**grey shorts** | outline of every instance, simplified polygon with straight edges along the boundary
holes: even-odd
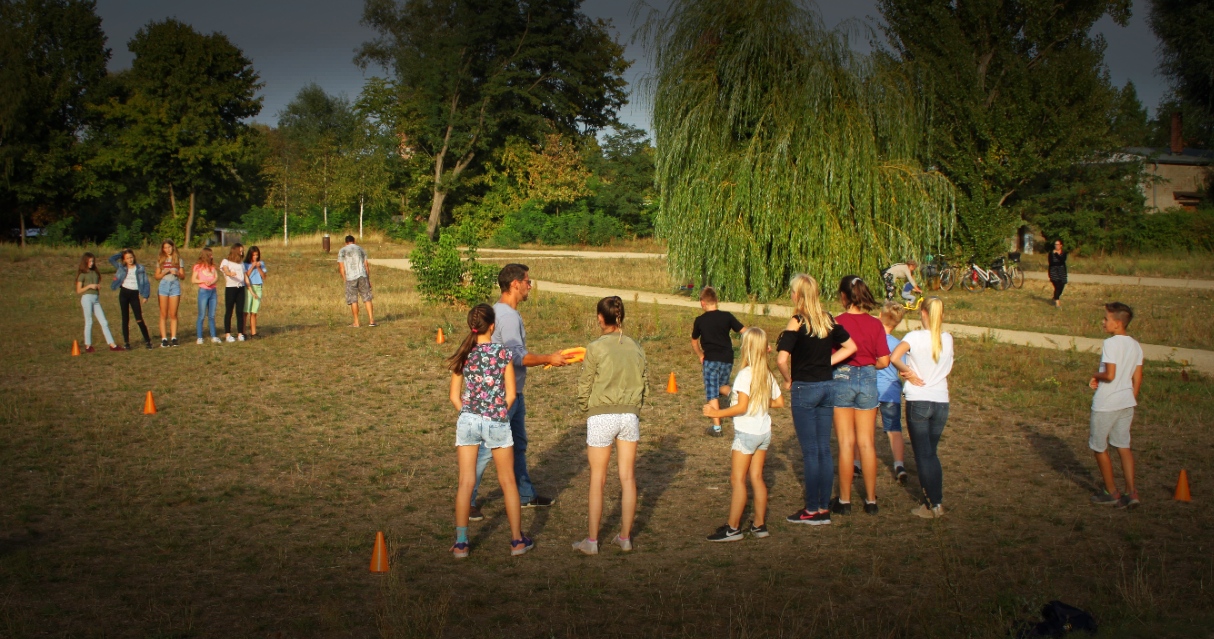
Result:
[[[756,451],[761,450],[766,451],[769,447],[771,440],[771,431],[760,435],[756,434],[741,433],[735,431],[734,437],[731,449],[749,455],[753,455]]]
[[[345,283],[345,296],[347,305],[352,305],[358,302],[360,296],[363,302],[372,301],[373,297],[369,280],[366,276],[362,276],[354,280],[347,280]]]
[[[456,446],[477,446],[482,445],[490,449],[512,447],[514,443],[510,424],[506,421],[496,421],[483,416],[465,412],[461,412],[456,425]]]
[[[1091,411],[1090,426],[1089,447],[1096,452],[1105,452],[1108,446],[1127,449],[1131,447],[1130,429],[1134,411],[1134,407],[1104,412]]]
[[[639,441],[639,419],[637,415],[629,413],[605,414],[591,416],[587,420],[587,446],[592,447],[610,447],[614,440],[633,442]]]

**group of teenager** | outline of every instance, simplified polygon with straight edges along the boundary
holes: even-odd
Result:
[[[76,291],[80,298],[85,320],[84,332],[85,352],[93,353],[92,330],[95,317],[111,351],[131,350],[129,319],[133,315],[147,349],[153,349],[153,342],[143,316],[143,306],[151,297],[151,278],[156,279],[159,308],[160,346],[166,348],[178,346],[178,313],[186,271],[184,262],[174,242],[166,240],[161,245],[154,267],[151,271],[139,262],[133,249],[124,249],[108,258],[115,271],[109,287],[117,292],[121,316],[123,346],[116,344],[100,302],[101,276],[94,253],[84,252],[77,269]],[[219,283],[222,276],[225,287],[224,341],[235,342],[259,337],[257,324],[268,266],[262,259],[260,249],[253,245],[247,252],[241,243],[230,246],[227,257],[216,266],[211,247],[202,248],[191,270],[190,283],[197,286],[197,303],[196,344],[204,344],[204,320],[208,321],[211,342],[220,343],[215,323]],[[236,334],[231,331],[232,316],[236,317]]]

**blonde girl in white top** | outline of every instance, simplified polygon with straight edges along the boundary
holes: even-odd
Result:
[[[766,333],[758,327],[748,327],[741,334],[741,368],[732,386],[729,409],[718,409],[708,402],[703,408],[704,416],[714,418],[733,417],[734,437],[731,455],[731,480],[732,494],[729,520],[706,539],[713,542],[741,541],[745,532],[741,528],[741,518],[747,502],[747,477],[754,493],[754,517],[747,530],[757,539],[769,536],[765,522],[768,494],[763,475],[766,453],[771,441],[771,421],[769,409],[784,407],[784,401],[776,376],[772,374],[768,364],[768,343]]]

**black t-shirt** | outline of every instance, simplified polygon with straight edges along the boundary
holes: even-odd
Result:
[[[711,361],[733,363],[733,347],[730,336],[730,330],[739,332],[744,328],[743,324],[729,312],[718,310],[714,310],[706,312],[695,319],[691,338],[699,340],[706,361]]]
[[[828,381],[834,378],[830,359],[833,351],[851,338],[849,334],[840,324],[835,324],[826,338],[819,338],[808,331],[804,324],[796,331],[783,330],[778,339],[778,351],[790,352],[791,358],[791,374],[793,382],[817,382]]]

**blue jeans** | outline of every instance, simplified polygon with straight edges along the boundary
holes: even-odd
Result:
[[[209,321],[210,335],[212,338],[216,338],[215,316],[217,301],[217,289],[206,289],[199,287],[197,295],[197,302],[198,314],[196,328],[196,334],[200,339],[203,335],[204,316]]]
[[[949,402],[911,401],[907,400],[906,419],[908,433],[915,456],[919,481],[926,494],[930,506],[942,504],[942,467],[937,454],[937,448],[947,421],[949,410]]]
[[[85,294],[80,297],[85,323],[84,335],[86,347],[91,346],[92,342],[92,331],[94,314],[99,322],[107,344],[114,345],[114,340],[109,328],[107,320],[99,300],[99,296],[95,294]]]
[[[900,399],[897,401],[886,401],[880,402],[879,408],[882,419],[884,432],[889,433],[893,432],[902,433],[902,403]]]
[[[509,411],[508,415],[513,441],[514,463],[514,472],[521,503],[526,504],[535,498],[536,494],[528,473],[526,460],[527,438],[525,427],[525,403],[523,393],[518,393]],[[492,451],[482,444],[478,451],[476,470],[476,482],[472,495],[472,506],[476,505],[480,481],[483,474],[492,457]]]
[[[803,455],[803,469],[805,489],[805,510],[812,512],[828,509],[834,479],[834,466],[830,443],[833,426],[833,405],[832,401],[833,381],[817,382],[793,382],[790,392],[790,404],[794,427]]]

